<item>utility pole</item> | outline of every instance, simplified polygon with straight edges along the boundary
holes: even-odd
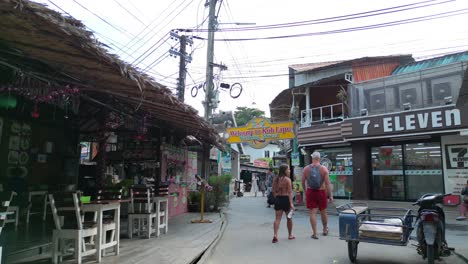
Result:
[[[169,51],[171,55],[175,57],[178,56],[180,57],[179,68],[179,74],[177,90],[177,96],[180,101],[184,102],[185,87],[186,71],[186,63],[190,63],[192,59],[191,56],[186,53],[186,44],[193,45],[193,40],[189,38],[185,35],[180,36],[175,32],[171,32],[170,35],[172,39],[178,39],[180,42],[180,47],[179,51],[172,48]]]
[[[216,7],[217,0],[209,0],[209,13],[208,36],[207,55],[206,78],[206,87],[205,100],[204,104],[205,108],[204,118],[210,122],[210,118],[212,113],[213,84],[213,70],[214,64],[213,66],[214,54],[214,34],[216,30],[217,26],[217,19],[215,15]]]

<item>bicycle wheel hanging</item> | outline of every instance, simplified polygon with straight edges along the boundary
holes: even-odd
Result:
[[[243,90],[243,88],[241,84],[239,83],[235,83],[231,85],[230,92],[230,96],[234,99],[238,98],[241,94]]]

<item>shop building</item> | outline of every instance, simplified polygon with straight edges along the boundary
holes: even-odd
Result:
[[[310,162],[309,154],[315,151],[321,151],[323,164],[329,168],[335,196],[382,200],[409,201],[416,199],[425,193],[433,192],[458,193],[468,177],[467,148],[468,107],[466,97],[468,90],[467,75],[468,51],[427,60],[390,65],[384,61],[367,61],[367,68],[337,74],[339,68],[320,68],[309,71],[308,75],[317,78],[313,82],[289,89],[294,102],[298,128],[297,139],[305,164]],[[335,90],[334,102],[330,102],[333,96],[321,93],[325,89]],[[326,81],[341,75],[338,87]],[[382,68],[389,70],[378,77],[375,73]],[[363,76],[371,76],[367,79],[358,79]]]

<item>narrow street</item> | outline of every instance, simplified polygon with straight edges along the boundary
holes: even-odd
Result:
[[[207,262],[211,264],[220,263],[291,263],[309,261],[316,263],[350,263],[347,253],[347,243],[338,239],[338,216],[329,216],[330,234],[326,237],[320,235],[317,241],[310,238],[311,231],[307,212],[302,210],[297,212],[294,216],[294,228],[295,240],[288,240],[285,217],[282,221],[279,233],[279,241],[276,245],[271,243],[273,231],[274,210],[266,207],[266,198],[260,197],[231,198],[230,207],[226,210],[228,223],[224,233]],[[415,247],[411,245],[415,241],[410,241],[409,245],[405,247],[381,245],[364,243],[359,244],[358,253],[358,263],[369,264],[389,263],[393,264],[400,263],[426,263],[416,252]],[[457,253],[461,254],[465,253],[465,259],[468,251],[466,240],[468,236],[468,229],[464,225],[462,229],[447,230],[449,245],[460,249]],[[455,264],[468,262],[453,254],[449,257],[443,258],[439,263],[446,263]],[[319,226],[321,231],[321,222]]]

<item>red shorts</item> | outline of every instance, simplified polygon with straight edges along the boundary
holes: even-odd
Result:
[[[327,195],[326,190],[313,190],[308,188],[306,191],[306,204],[307,208],[312,209],[317,208],[321,211],[327,208]]]

